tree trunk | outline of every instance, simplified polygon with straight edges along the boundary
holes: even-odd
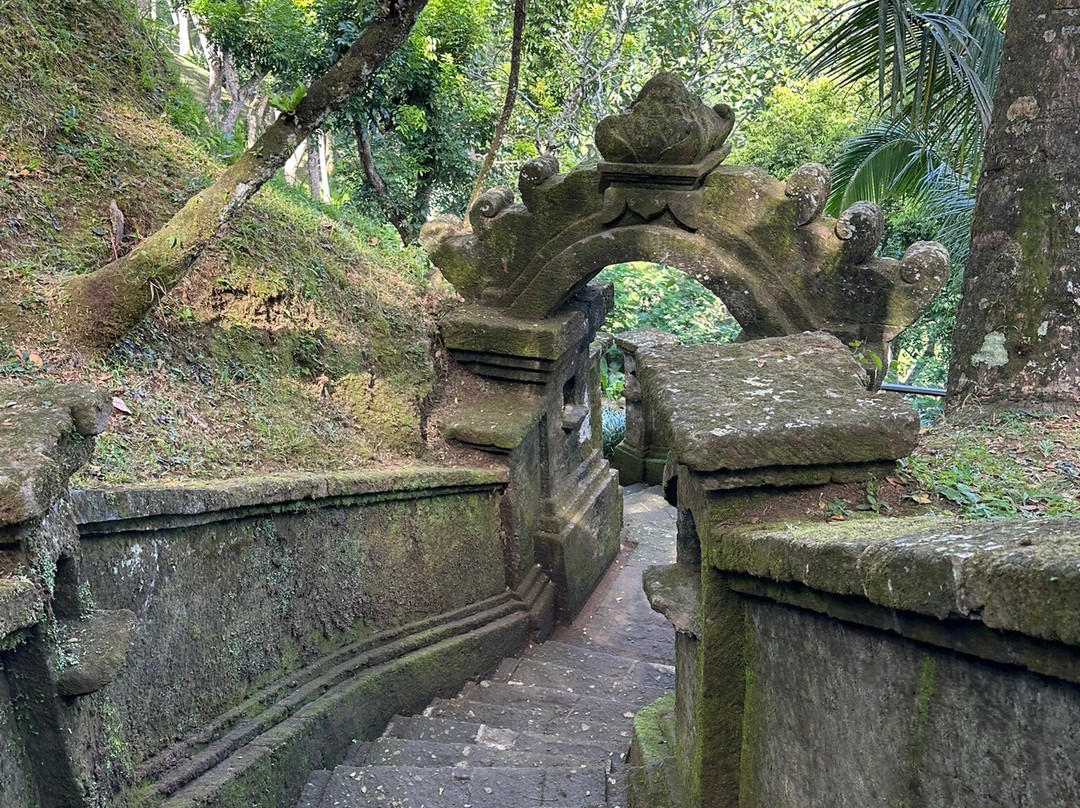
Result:
[[[212,185],[189,200],[171,220],[119,259],[87,275],[72,278],[62,289],[61,326],[73,343],[94,349],[106,349],[143,320],[159,299],[169,292],[183,277],[211,240],[218,236],[243,205],[291,156],[300,142],[319,129],[330,112],[337,109],[367,85],[374,72],[405,39],[428,0],[391,0],[390,7],[373,20],[349,49],[326,73],[313,83],[293,113],[282,114],[238,160],[222,172]]]
[[[309,188],[312,199],[318,201],[320,197],[320,140],[317,134],[310,138],[309,147],[307,151],[307,161],[308,183]]]
[[[186,9],[180,6],[175,12],[174,17],[177,27],[177,35],[178,39],[177,50],[178,55],[184,57],[190,56],[192,52],[190,26],[190,18]]]
[[[332,138],[329,132],[323,131],[319,137],[320,175],[319,187],[320,199],[325,204],[330,204],[332,200],[329,179],[332,169]]]
[[[501,144],[513,110],[517,94],[522,50],[524,25],[526,20],[527,0],[515,0],[513,28],[511,48],[511,61],[507,89],[502,110],[491,143],[475,179],[470,202],[475,201],[484,190],[484,182],[493,164]]]
[[[968,406],[999,410],[1075,411],[1080,403],[1080,135],[1080,35],[1074,13],[1059,0],[1012,0],[991,128],[986,141],[983,171],[977,189],[970,254],[966,264],[963,294],[953,335],[948,404],[951,410]]]
[[[207,117],[212,124],[220,128],[221,124],[221,101],[223,74],[222,54],[219,50],[208,38],[197,17],[193,17],[200,44],[207,62],[208,78]]]
[[[248,110],[246,125],[246,148],[252,147],[266,125],[269,97],[267,93],[260,92]]]
[[[306,164],[306,157],[308,146],[308,140],[303,140],[287,160],[284,166],[284,173],[286,181],[291,185],[296,183],[296,178],[301,164]]]
[[[414,236],[390,195],[383,179],[374,162],[372,154],[366,125],[360,122],[354,122],[354,131],[358,151],[366,178],[371,185],[377,201],[383,213],[401,237],[403,245],[407,246],[413,241]]]

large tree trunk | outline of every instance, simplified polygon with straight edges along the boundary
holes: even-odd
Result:
[[[983,172],[978,185],[970,254],[966,265],[963,294],[953,338],[948,404],[951,409],[981,405],[993,410],[1024,409],[1048,411],[1075,411],[1080,403],[1080,36],[1075,15],[1059,0],[1013,0],[1008,17],[1007,33],[991,128],[987,138]]]
[[[207,62],[208,78],[207,117],[212,124],[220,128],[221,124],[221,102],[223,75],[223,60],[221,52],[209,39],[201,24],[201,20],[193,15],[192,19],[199,37],[200,45]]]
[[[523,41],[523,36],[527,7],[527,0],[515,0],[511,52],[511,61],[507,88],[503,106],[491,143],[475,179],[470,202],[475,201],[484,190],[484,182],[495,160],[515,105],[519,78]]]
[[[428,0],[391,0],[391,6],[373,20],[352,46],[324,75],[313,83],[293,113],[282,114],[239,159],[220,174],[212,185],[195,196],[166,224],[119,259],[87,275],[71,279],[63,289],[62,327],[73,342],[94,349],[107,349],[145,317],[159,299],[171,290],[182,278],[210,241],[220,234],[239,209],[292,155],[299,143],[318,130],[330,112],[340,107],[367,84],[374,72],[403,41]]]
[[[383,178],[375,165],[370,145],[370,141],[366,125],[358,121],[353,124],[358,153],[367,179],[372,188],[382,212],[397,231],[402,240],[404,246],[408,246],[415,237],[397,206],[391,198]]]

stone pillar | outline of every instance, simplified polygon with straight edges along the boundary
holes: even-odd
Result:
[[[616,335],[615,344],[623,351],[625,382],[624,391],[626,428],[624,438],[615,448],[612,463],[618,471],[620,483],[626,485],[642,482],[654,485],[661,483],[664,463],[667,457],[666,443],[654,426],[652,415],[647,403],[643,401],[636,373],[637,353],[654,346],[673,345],[678,341],[673,335],[654,329],[637,329]]]
[[[644,582],[653,607],[667,616],[676,628],[676,695],[668,720],[675,747],[668,770],[674,778],[672,803],[697,808],[735,808],[755,804],[747,796],[752,785],[744,781],[748,701],[752,693],[745,663],[748,612],[745,599],[734,592],[727,571],[714,564],[716,531],[722,526],[756,521],[766,508],[782,502],[785,513],[806,513],[832,484],[867,480],[883,474],[916,445],[919,417],[899,396],[867,392],[860,367],[839,339],[819,332],[729,345],[659,346],[637,354],[636,374],[642,399],[671,443],[663,484],[679,510],[678,563],[649,569]],[[634,808],[655,804],[671,778],[638,778],[630,800]]]
[[[614,300],[611,286],[589,285],[553,316],[540,319],[515,317],[481,304],[466,304],[448,314],[442,321],[442,337],[460,369],[469,373],[451,380],[449,402],[432,414],[443,435],[455,443],[493,455],[508,466],[510,474],[505,524],[508,586],[517,586],[535,562],[542,566],[555,584],[559,617],[571,618],[581,607],[618,551],[623,507],[617,476],[602,455],[599,367],[602,346],[594,340]]]
[[[132,638],[136,615],[126,611],[94,611],[80,571],[79,538],[68,493],[68,479],[89,459],[94,436],[104,430],[111,410],[103,392],[77,386],[46,385],[29,388],[7,386],[0,390],[5,425],[0,435],[0,752],[9,758],[0,767],[0,791],[5,805],[82,806],[84,789],[94,787],[98,774],[89,763],[84,746],[101,740],[102,727],[92,714],[82,714],[79,698],[99,691],[109,683],[123,663]]]

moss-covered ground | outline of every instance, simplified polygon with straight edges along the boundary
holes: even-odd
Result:
[[[118,248],[123,253],[162,224],[240,148],[216,134],[164,50],[125,0],[0,1],[0,378],[29,385],[45,380],[82,381],[106,387],[122,404],[87,473],[89,483],[228,476],[257,470],[346,468],[413,458],[421,449],[423,408],[435,380],[431,345],[433,300],[426,284],[426,261],[419,252],[395,246],[393,233],[369,223],[343,220],[334,210],[311,202],[305,192],[275,181],[263,189],[213,248],[203,255],[185,281],[159,305],[153,316],[109,354],[98,358],[71,352],[55,331],[56,302],[66,278],[102,266],[115,254],[109,212],[112,200],[124,214],[126,236]]]

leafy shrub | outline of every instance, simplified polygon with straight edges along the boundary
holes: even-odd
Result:
[[[625,411],[605,406],[601,408],[602,424],[602,448],[604,457],[610,460],[613,456],[614,449],[623,439],[625,435]]]

